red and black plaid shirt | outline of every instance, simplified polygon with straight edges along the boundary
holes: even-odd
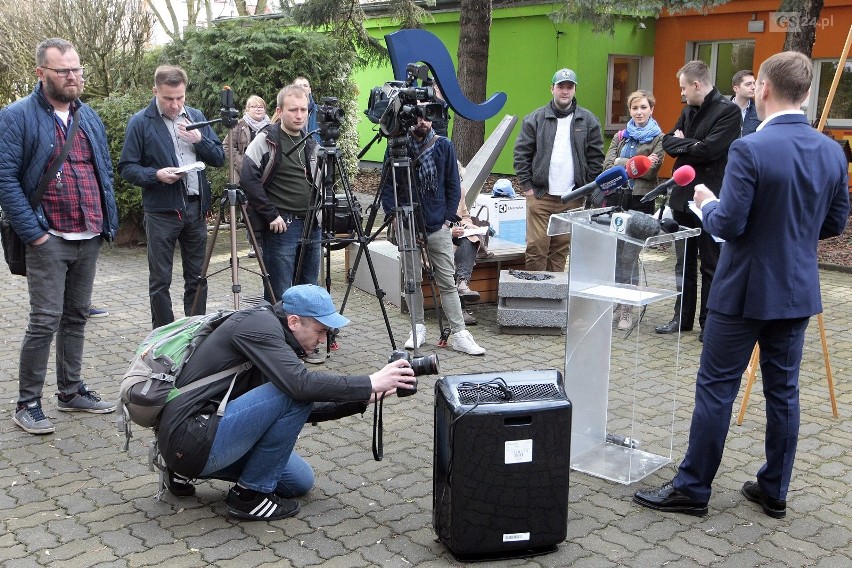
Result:
[[[50,228],[63,233],[80,233],[88,231],[99,235],[103,230],[103,212],[100,192],[91,145],[83,131],[78,128],[66,160],[60,169],[60,173],[51,180],[46,189],[41,203]],[[56,120],[56,142],[51,163],[58,159],[66,139],[66,130]]]

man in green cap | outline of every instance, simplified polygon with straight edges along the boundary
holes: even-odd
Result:
[[[599,121],[590,111],[578,106],[575,96],[577,77],[573,69],[559,69],[553,76],[551,89],[552,99],[550,103],[532,112],[524,118],[514,149],[514,166],[521,187],[527,200],[526,207],[526,270],[564,272],[570,241],[569,235],[547,236],[547,227],[550,215],[582,206],[582,199],[561,203],[561,196],[593,180],[601,172],[604,158],[602,134]]]

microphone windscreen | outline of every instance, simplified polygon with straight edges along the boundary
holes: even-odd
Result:
[[[663,231],[667,233],[674,233],[680,230],[679,224],[671,218],[665,217],[660,222]]]
[[[687,185],[692,182],[695,178],[696,173],[693,167],[688,165],[684,165],[686,166],[682,166],[673,172],[672,178],[678,186],[683,186]]]
[[[627,221],[625,229],[625,234],[632,238],[643,241],[660,233],[661,228],[661,224],[659,220],[652,216],[647,214],[635,211],[630,211],[630,217]]]
[[[641,155],[630,157],[625,166],[628,177],[632,179],[646,174],[650,169],[652,165],[651,161],[647,156]]]

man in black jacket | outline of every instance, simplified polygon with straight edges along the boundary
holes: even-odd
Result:
[[[272,520],[293,516],[299,509],[299,503],[293,497],[307,493],[314,485],[313,469],[292,449],[305,422],[328,420],[363,412],[379,392],[393,394],[397,388],[410,388],[415,384],[414,373],[406,360],[393,361],[370,375],[347,375],[307,371],[302,360],[324,342],[329,329],[346,326],[350,321],[338,313],[327,290],[314,285],[301,285],[288,288],[280,303],[237,311],[207,337],[184,367],[175,383],[178,388],[215,373],[250,361],[252,368],[237,375],[223,416],[216,415],[219,403],[227,394],[229,385],[206,386],[177,396],[165,405],[158,426],[159,449],[168,468],[167,486],[174,495],[193,495],[195,489],[188,480],[196,477],[222,479],[235,482],[226,499],[228,513],[235,517],[250,520]]]
[[[741,118],[738,106],[723,96],[713,84],[710,69],[703,61],[690,61],[677,72],[682,96],[687,104],[672,131],[663,138],[663,149],[675,159],[674,169],[690,164],[697,172],[694,181],[686,186],[674,188],[669,201],[674,220],[682,227],[701,228],[701,221],[688,207],[697,184],[704,184],[717,195],[721,188],[729,146],[740,136]],[[707,312],[706,303],[719,255],[719,245],[709,233],[702,232],[698,237],[687,239],[685,247],[680,245],[677,251],[676,275],[683,273],[682,293],[675,305],[673,318],[669,323],[655,327],[657,333],[667,334],[677,331],[691,331],[694,323],[697,294],[697,259],[700,253],[702,282],[699,324],[703,327]]]

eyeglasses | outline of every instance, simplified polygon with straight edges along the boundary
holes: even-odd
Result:
[[[84,72],[84,67],[70,68],[66,68],[56,69],[51,67],[45,66],[40,66],[44,69],[48,69],[54,71],[59,77],[64,78],[68,77],[69,73],[72,73],[76,76],[83,76]]]

